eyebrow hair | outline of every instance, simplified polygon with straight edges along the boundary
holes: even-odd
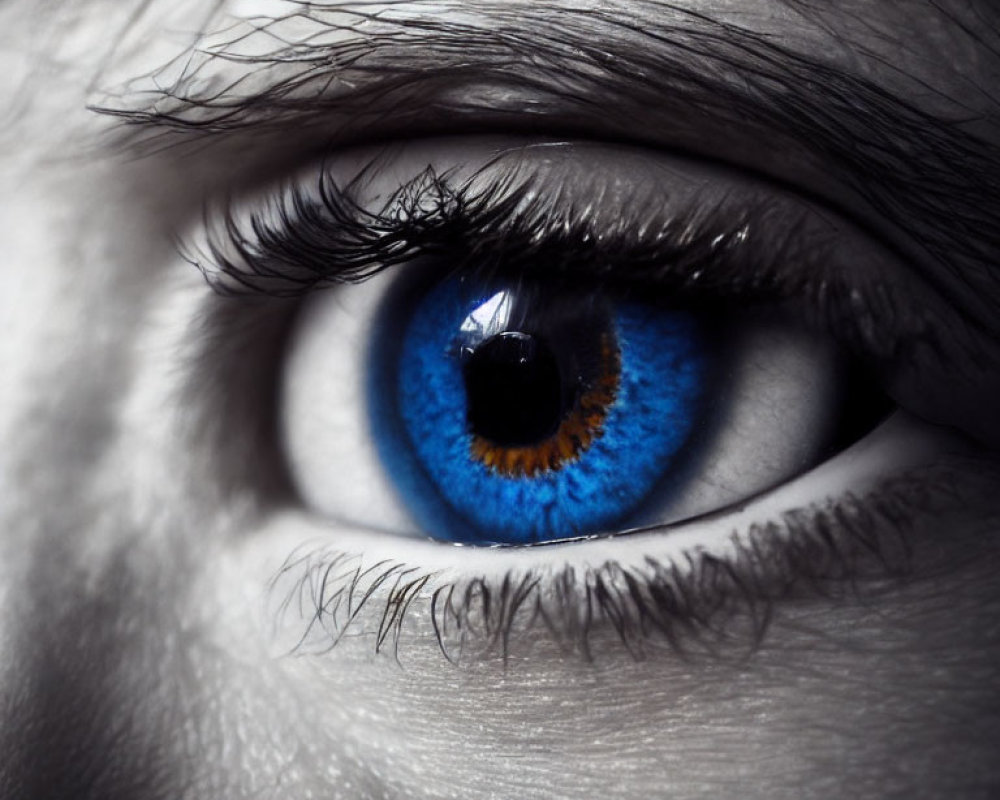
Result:
[[[923,277],[988,331],[1000,328],[993,302],[982,303],[983,291],[996,300],[1000,294],[994,263],[1000,253],[1000,147],[962,129],[963,120],[941,118],[874,81],[779,44],[775,39],[699,12],[664,3],[639,0],[624,13],[598,8],[554,8],[544,3],[518,6],[487,0],[474,4],[440,5],[450,13],[418,15],[395,3],[336,4],[326,9],[304,3],[286,17],[261,21],[249,35],[272,43],[270,50],[242,56],[248,36],[241,34],[210,50],[194,48],[151,77],[157,89],[132,100],[96,107],[145,133],[214,136],[237,131],[316,127],[335,141],[368,141],[402,132],[409,136],[517,128],[549,133],[593,132],[643,142],[636,129],[686,128],[687,139],[697,139],[707,120],[716,131],[738,130],[747,147],[761,147],[762,140],[794,147],[826,167],[884,218],[905,230],[936,263]],[[282,36],[282,24],[298,18],[317,25],[317,35],[296,43]],[[226,83],[210,70],[235,64],[244,69]]]

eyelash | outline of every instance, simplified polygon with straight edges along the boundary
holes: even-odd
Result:
[[[440,652],[454,664],[498,656],[507,662],[521,638],[541,628],[562,651],[595,661],[594,641],[601,631],[610,630],[631,657],[638,660],[665,649],[685,658],[746,656],[760,645],[771,621],[773,603],[791,597],[838,598],[880,588],[887,580],[905,578],[910,569],[909,536],[915,517],[955,502],[959,487],[949,471],[938,471],[934,475],[909,473],[892,478],[862,498],[851,495],[783,513],[781,520],[755,525],[737,545],[735,558],[725,559],[700,550],[688,553],[685,564],[665,563],[647,556],[641,566],[625,566],[614,560],[580,570],[568,565],[550,577],[533,570],[510,570],[494,579],[482,577],[441,582],[437,574],[399,562],[380,561],[366,566],[363,557],[323,546],[291,555],[273,579],[269,590],[278,602],[279,625],[290,611],[307,623],[291,650],[295,654],[327,653],[369,620],[378,620],[372,631],[376,652],[390,650],[398,659],[406,620],[413,608],[424,605]],[[373,616],[364,613],[374,604]]]
[[[682,298],[687,304],[767,301],[797,298],[808,311],[802,321],[835,336],[846,346],[873,358],[890,358],[915,341],[937,350],[937,334],[918,306],[898,300],[891,286],[832,274],[828,260],[840,243],[801,235],[798,224],[780,218],[789,212],[758,193],[741,204],[737,214],[722,201],[688,202],[685,212],[666,220],[657,219],[657,209],[649,209],[649,218],[620,220],[615,230],[597,230],[582,207],[566,207],[561,188],[538,188],[531,174],[521,177],[514,168],[478,189],[476,181],[501,161],[502,155],[461,182],[430,167],[397,189],[378,211],[369,211],[357,197],[380,166],[374,158],[346,186],[339,186],[323,167],[313,196],[300,183],[284,186],[244,223],[233,205],[225,205],[220,217],[207,210],[203,247],[181,251],[219,294],[258,294],[291,299],[331,285],[361,282],[384,270],[426,258],[449,262],[453,271],[488,278],[499,272],[522,272],[529,264],[545,264],[543,277],[577,282],[588,280],[602,287]]]

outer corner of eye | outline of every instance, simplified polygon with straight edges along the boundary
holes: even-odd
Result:
[[[470,544],[531,544],[680,521],[725,508],[798,476],[847,443],[844,430],[856,438],[885,410],[873,394],[860,402],[844,388],[845,366],[832,346],[772,315],[742,314],[732,321],[681,307],[624,299],[594,286],[576,291],[538,281],[441,273],[436,276],[380,276],[363,284],[323,293],[306,302],[292,338],[283,376],[281,419],[288,463],[305,504],[316,514],[357,527]]]

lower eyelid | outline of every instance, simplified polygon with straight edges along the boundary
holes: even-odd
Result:
[[[897,545],[906,532],[899,521],[923,513],[935,487],[947,484],[948,456],[961,457],[968,449],[949,432],[920,423],[900,411],[858,444],[809,473],[742,506],[676,526],[599,539],[524,548],[472,548],[336,528],[299,513],[284,512],[271,519],[261,534],[268,543],[263,569],[270,572],[269,603],[279,618],[280,648],[290,647],[308,652],[329,650],[348,630],[371,633],[377,650],[407,633],[406,610],[419,607],[441,628],[441,613],[453,615],[452,626],[467,624],[468,604],[481,602],[483,592],[509,600],[519,592],[545,597],[558,586],[571,596],[558,599],[558,608],[588,601],[588,581],[624,581],[629,593],[640,597],[652,574],[679,581],[711,562],[730,580],[741,570],[750,570],[745,580],[755,586],[765,584],[776,571],[786,583],[790,568],[806,573],[828,567],[831,556],[852,550],[851,538],[865,538],[864,548],[882,558],[877,540],[886,537],[893,552],[906,551]],[[479,619],[479,627],[494,628],[502,622]],[[273,561],[280,541],[284,562]]]

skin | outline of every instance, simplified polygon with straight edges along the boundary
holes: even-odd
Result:
[[[415,613],[398,660],[371,645],[377,613],[330,652],[287,654],[302,624],[277,618],[268,583],[295,548],[319,535],[363,550],[370,561],[382,554],[455,572],[472,569],[461,551],[438,552],[421,542],[320,526],[303,508],[277,519],[249,475],[262,466],[253,434],[228,438],[213,422],[224,380],[247,383],[262,352],[241,346],[230,325],[207,356],[199,339],[225,309],[177,252],[173,239],[195,228],[204,200],[250,185],[243,151],[223,143],[207,159],[187,150],[138,157],[113,136],[115,120],[87,110],[95,90],[149,72],[181,51],[208,16],[202,4],[153,1],[133,18],[131,4],[81,0],[37,12],[39,4],[10,0],[0,8],[0,73],[8,103],[0,133],[0,269],[3,275],[0,419],[0,796],[25,798],[734,797],[786,798],[991,797],[1000,789],[1000,649],[996,475],[1000,460],[989,447],[951,429],[934,429],[928,459],[947,470],[961,498],[911,506],[906,538],[913,554],[906,577],[816,593],[795,591],[775,604],[768,634],[756,649],[684,658],[663,647],[635,661],[607,630],[594,631],[592,662],[564,652],[539,631],[519,637],[506,661],[494,653],[453,666],[442,658],[425,619]],[[798,52],[816,51],[941,115],[961,112],[968,132],[1000,149],[994,86],[1000,60],[971,3],[834,3],[822,4],[676,2],[774,37]],[[849,460],[829,480],[863,493],[877,482]],[[817,498],[815,484],[795,484],[780,501],[792,508]],[[472,556],[483,572],[507,568],[488,553]],[[255,413],[236,402],[222,415],[241,422]],[[264,172],[279,176],[290,154],[281,152]],[[820,193],[851,201],[834,179]],[[550,565],[564,556],[550,549],[531,561]],[[251,149],[256,166],[272,146]],[[802,162],[804,181],[822,172]],[[593,558],[578,548],[567,559]]]

